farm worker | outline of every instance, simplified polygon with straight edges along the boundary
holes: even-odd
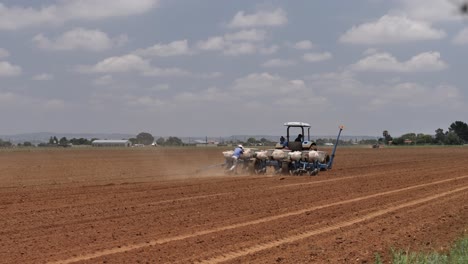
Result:
[[[296,137],[295,142],[302,142],[302,134],[298,134],[297,139]]]
[[[287,147],[287,143],[285,138],[282,136],[280,138],[280,143],[283,148]]]
[[[236,168],[238,161],[239,157],[244,153],[244,149],[242,145],[238,145],[235,149],[232,157],[233,161],[233,163],[232,167],[228,170],[232,171]]]
[[[283,145],[284,145],[285,141],[285,139],[282,135],[280,138],[280,144]]]

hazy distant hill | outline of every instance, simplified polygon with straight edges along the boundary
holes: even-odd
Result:
[[[51,137],[55,136],[59,139],[65,136],[67,139],[78,138],[83,138],[90,139],[94,138],[103,139],[127,139],[136,137],[136,134],[110,133],[65,133],[43,132],[39,132],[37,133],[27,133],[11,135],[0,135],[0,139],[14,143],[22,143],[26,141],[36,144],[44,142],[47,143]],[[201,136],[187,137],[179,137],[184,143],[194,143],[197,141],[206,141],[204,140],[221,142],[230,141],[245,141],[252,137],[258,140],[262,138],[275,142],[279,141],[280,136],[264,135],[231,135],[233,136],[217,137],[205,137]],[[339,138],[346,141],[352,140],[373,139],[377,139],[377,137],[369,136],[344,136],[344,135]],[[315,140],[319,138],[324,139],[335,139],[337,135],[325,135],[321,136],[314,136],[310,139]],[[156,141],[160,136],[153,135]],[[167,138],[167,135],[162,137]]]
[[[279,141],[280,136],[254,135],[234,135],[230,137],[230,138],[242,140],[246,140],[251,137],[258,139],[264,138],[273,141]],[[360,136],[362,135],[357,136],[341,135],[340,138],[342,140],[346,140],[355,139],[359,140],[366,139],[375,139],[378,137],[368,136]],[[311,136],[311,139],[315,140],[320,138],[321,139],[336,139],[337,135],[321,135],[317,136]],[[294,139],[296,135],[294,135],[293,138]]]
[[[246,141],[252,137],[258,140],[262,138],[275,142],[279,142],[280,136],[264,135],[231,135],[233,136],[221,137],[208,137],[207,140],[210,141],[215,141],[219,142],[228,141]],[[339,139],[347,141],[352,140],[357,140],[357,141],[369,139],[376,139],[379,137],[371,136],[365,136],[360,135],[356,136],[346,136],[342,135]],[[192,143],[196,140],[200,140],[205,141],[207,137],[184,137],[180,139],[186,143]],[[337,135],[324,135],[320,136],[311,136],[311,140],[324,139],[336,139]],[[294,140],[295,136],[291,139]]]
[[[0,139],[14,143],[23,143],[24,141],[28,141],[34,144],[44,142],[48,142],[50,138],[54,136],[58,138],[66,137],[67,139],[78,138],[83,138],[90,139],[94,138],[103,139],[128,139],[137,136],[132,134],[110,133],[64,133],[42,132],[37,133],[29,133],[10,135],[0,135]]]

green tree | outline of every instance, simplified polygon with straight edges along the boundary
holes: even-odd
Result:
[[[393,139],[387,130],[384,130],[383,133],[383,139],[385,144],[388,144],[390,140],[391,142]]]
[[[146,145],[150,145],[154,142],[154,138],[150,133],[144,132],[140,132],[136,137],[136,139],[137,143]]]
[[[402,136],[401,137],[393,138],[393,144],[398,145],[403,145],[404,143],[405,138]]]
[[[31,142],[27,141],[26,140],[23,144],[23,146],[28,147],[34,146],[33,145]]]
[[[435,130],[435,137],[434,142],[437,144],[444,144],[445,140],[445,134],[443,130],[444,129],[438,128],[439,129]]]
[[[11,147],[12,145],[12,143],[8,141],[3,141],[1,138],[0,140],[0,147]]]
[[[448,145],[459,145],[463,144],[463,140],[453,131],[448,131],[450,132],[447,132],[444,143]]]
[[[157,139],[156,142],[157,144],[161,146],[165,145],[165,139],[162,137],[161,137]]]
[[[61,145],[67,145],[68,143],[68,141],[66,137],[62,137],[59,141],[58,143]]]
[[[183,144],[182,140],[177,137],[170,137],[165,141],[165,145],[172,146],[179,146],[183,145]]]
[[[404,134],[400,137],[404,139],[402,140],[410,140],[414,142],[415,140],[416,142],[416,137],[417,137],[415,133],[408,133]]]
[[[87,140],[89,139],[83,138],[73,138],[69,140],[69,144],[70,143],[73,145],[91,145],[91,141]]]
[[[434,140],[433,139],[431,135],[428,135],[420,133],[421,134],[417,134],[416,139],[416,144],[432,144]]]
[[[133,144],[131,145],[137,144],[137,139],[135,138],[131,138],[127,139]]]
[[[320,138],[319,138],[314,142],[318,145],[324,145],[326,142],[324,139]]]
[[[247,143],[250,145],[254,145],[258,142],[257,141],[255,138],[251,137],[249,139],[248,137]]]
[[[378,144],[378,140],[376,139],[363,139],[358,142],[359,144],[370,145]]]
[[[468,142],[468,124],[465,123],[461,121],[454,121],[456,122],[452,123],[448,129],[452,132],[452,131],[458,135],[464,142]]]

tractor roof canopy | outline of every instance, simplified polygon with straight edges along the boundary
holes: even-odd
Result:
[[[310,128],[311,128],[310,124],[302,122],[287,122],[283,125],[287,127],[287,132],[286,136],[288,143],[290,140],[290,128],[295,127],[300,128],[301,133],[302,137],[302,141],[310,141]],[[304,128],[308,128],[307,129],[305,132]],[[307,133],[307,134],[305,133],[306,131]]]
[[[283,124],[285,125],[283,126],[294,127],[311,127],[310,124],[302,122],[287,122]]]

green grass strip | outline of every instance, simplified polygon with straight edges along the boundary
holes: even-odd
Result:
[[[427,253],[414,252],[410,252],[402,250],[391,250],[392,259],[391,263],[396,264],[468,264],[468,237],[458,240],[452,248],[447,254],[435,252]],[[380,255],[376,254],[375,257],[375,264],[381,264],[383,263]]]

